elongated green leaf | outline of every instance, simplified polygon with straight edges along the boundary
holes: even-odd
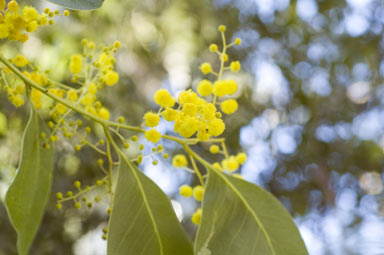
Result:
[[[226,175],[214,170],[210,170],[203,202],[203,212],[202,219],[195,242],[195,255],[202,255],[299,255],[304,255],[308,254],[297,228],[291,217],[279,201],[266,191],[259,187],[243,180]]]
[[[104,1],[105,0],[47,0],[49,1],[56,4],[63,6],[66,8],[74,10],[91,10],[96,9],[101,7]]]
[[[108,234],[107,255],[189,255],[193,254],[192,246],[185,233],[180,225],[167,196],[162,192],[160,188],[147,177],[123,155],[121,155],[121,164],[119,169],[117,183],[110,222]]]
[[[41,222],[46,205],[49,197],[51,185],[51,177],[53,168],[54,158],[53,149],[46,149],[42,147],[39,134],[44,131],[39,122],[39,117],[35,111],[31,108],[31,115],[23,135],[21,161],[15,178],[8,190],[5,198],[7,211],[13,226],[17,233],[17,246],[19,255],[27,255]]]

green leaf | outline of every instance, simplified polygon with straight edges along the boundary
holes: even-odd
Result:
[[[55,4],[57,4],[69,9],[76,10],[93,10],[101,7],[104,1],[105,0],[47,0]]]
[[[147,177],[121,153],[121,161],[117,179],[116,189],[108,233],[107,255],[137,255],[141,254],[162,255],[192,255],[193,251],[192,246],[185,233],[180,225],[168,198],[155,183]]]
[[[304,255],[308,254],[305,246],[297,228],[290,215],[278,200],[264,189],[243,180],[230,176],[224,174],[215,170],[210,169],[203,202],[203,212],[201,224],[198,231],[195,242],[195,255],[233,255],[238,254],[257,255],[261,254],[266,255]]]
[[[31,115],[23,135],[21,159],[16,176],[9,188],[7,192],[5,200],[8,213],[12,224],[17,233],[17,247],[19,255],[26,255],[28,252],[42,220],[45,208],[50,194],[52,169],[53,171],[54,156],[53,149],[44,149],[40,140],[40,132],[44,132],[39,122],[39,118],[36,112],[31,108]]]

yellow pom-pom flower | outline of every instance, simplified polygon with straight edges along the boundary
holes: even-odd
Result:
[[[217,136],[221,135],[224,131],[225,129],[225,125],[222,119],[214,118],[208,124],[208,129],[209,133],[213,136]]]
[[[238,104],[236,100],[232,99],[228,99],[228,100],[223,101],[220,106],[221,106],[221,110],[226,114],[232,114],[237,111],[238,107]]]
[[[238,88],[236,81],[234,80],[225,80],[225,91],[227,95],[231,95],[235,93],[237,90],[237,86]]]
[[[216,44],[212,44],[209,46],[209,50],[212,52],[216,52],[218,50],[218,46]]]
[[[220,25],[218,28],[219,32],[225,32],[226,30],[226,26],[224,25]]]
[[[23,67],[29,64],[29,61],[22,55],[18,55],[10,61],[13,63],[18,67]]]
[[[101,118],[107,120],[110,118],[110,113],[108,109],[104,107],[102,107],[97,111],[97,115]]]
[[[188,164],[188,162],[186,158],[183,154],[178,154],[174,156],[172,160],[172,165],[177,168],[182,168],[187,166]]]
[[[191,116],[195,116],[197,112],[197,108],[195,104],[189,103],[185,103],[183,106],[182,111],[187,115]]]
[[[83,59],[81,55],[79,54],[75,54],[77,55],[73,55],[70,60],[70,71],[74,74],[79,74],[82,68],[82,61]]]
[[[210,96],[212,94],[213,88],[212,83],[209,81],[204,79],[200,81],[197,87],[197,92],[202,96]]]
[[[235,38],[234,43],[236,45],[240,45],[242,41],[240,38]]]
[[[31,100],[33,104],[36,109],[40,109],[42,106],[42,99],[41,101],[42,94],[41,92],[35,89],[32,89],[31,94]]]
[[[202,186],[198,185],[197,187],[196,185],[193,189],[193,194],[194,198],[198,201],[202,201],[203,200],[204,192],[204,188]]]
[[[0,39],[7,38],[9,35],[9,27],[5,24],[0,24]]]
[[[247,159],[247,157],[246,153],[242,152],[241,152],[237,154],[236,159],[239,164],[244,164]]]
[[[191,188],[189,185],[182,185],[179,189],[179,194],[182,196],[188,197],[192,196],[193,192],[192,186]]]
[[[175,105],[175,101],[172,97],[168,91],[169,90],[163,89],[161,89],[157,91],[156,92],[154,95],[154,101],[159,105],[162,107],[172,107]]]
[[[183,105],[187,103],[195,104],[197,101],[198,97],[196,93],[191,90],[187,90],[189,91],[184,91],[181,93],[180,94],[178,98],[178,101],[180,105]]]
[[[211,64],[206,62],[207,63],[203,63],[200,67],[200,71],[201,70],[203,74],[207,74],[212,72],[212,68]]]
[[[65,112],[66,114],[67,109],[68,108],[64,105],[60,103],[58,103],[55,108],[55,112],[60,115],[64,114]]]
[[[219,97],[225,96],[227,93],[226,86],[226,82],[223,80],[219,80],[214,83],[213,90],[213,94]]]
[[[108,71],[105,78],[106,85],[111,86],[115,85],[119,80],[119,74],[117,72],[113,71]]]
[[[78,95],[76,91],[74,89],[70,89],[67,94],[67,98],[71,101],[76,101],[78,99]]]
[[[230,66],[230,70],[233,72],[237,72],[241,69],[241,65],[240,61],[234,61],[232,62],[231,62]]]
[[[12,12],[18,11],[19,7],[18,3],[14,0],[13,0],[9,2],[7,6],[7,9]]]
[[[198,209],[197,209],[195,213],[192,216],[191,220],[195,225],[199,225],[201,221],[202,211],[202,209],[200,208]]]
[[[148,127],[154,127],[158,125],[160,120],[160,119],[159,115],[152,112],[148,112],[144,115],[145,125]]]
[[[209,150],[211,150],[209,151],[213,154],[217,154],[219,151],[219,146],[215,145],[211,145]]]
[[[37,11],[34,7],[29,6],[25,6],[22,11],[22,16],[25,21],[28,22],[35,20],[37,20],[39,17],[39,15]]]
[[[231,172],[237,170],[239,168],[239,164],[235,156],[230,156],[222,161],[222,163],[224,170]]]
[[[4,9],[6,5],[6,1],[4,0],[0,0],[0,11]]]
[[[147,131],[146,131],[144,135],[145,135],[145,138],[149,141],[153,143],[156,143],[160,141],[161,135],[156,129],[152,129]]]
[[[162,116],[163,116],[165,120],[170,121],[174,121],[177,117],[178,113],[179,112],[171,108],[167,107],[165,111],[162,112]]]

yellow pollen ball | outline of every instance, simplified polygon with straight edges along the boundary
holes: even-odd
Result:
[[[161,138],[161,134],[155,129],[152,129],[145,132],[145,138],[149,141],[153,143],[155,143],[159,142],[160,138]]]
[[[236,100],[232,99],[228,99],[228,100],[223,101],[220,106],[221,106],[221,110],[226,114],[232,114],[237,111],[238,107],[238,104]]]
[[[181,154],[178,154],[174,156],[172,160],[172,165],[177,168],[179,168],[186,167],[188,164],[188,162],[185,156]]]
[[[228,158],[223,160],[222,163],[224,170],[226,170],[230,172],[237,170],[239,168],[239,164],[235,156],[231,156]]]
[[[247,159],[247,157],[246,153],[242,152],[240,153],[238,153],[236,157],[237,162],[240,164],[244,164]]]
[[[14,0],[13,0],[9,2],[7,7],[9,11],[13,12],[18,11],[19,7],[18,3]]]
[[[40,109],[42,106],[42,100],[41,102],[42,93],[39,91],[35,89],[32,89],[31,94],[31,100],[33,104],[36,109]]]
[[[73,55],[70,60],[70,70],[73,74],[77,74],[80,73],[82,66],[82,61],[83,59],[81,55],[79,54],[75,54],[77,55]]]
[[[0,11],[4,9],[6,5],[6,1],[4,0],[0,0]]]
[[[202,201],[203,200],[204,192],[204,188],[202,186],[198,185],[197,187],[196,185],[193,189],[193,194],[194,198],[198,201]]]
[[[37,11],[34,7],[29,6],[25,6],[22,11],[22,17],[23,17],[25,21],[29,22],[35,20],[37,20],[39,17],[39,15]]]
[[[56,112],[61,115],[62,114],[66,113],[67,109],[68,108],[64,105],[60,103],[59,102],[56,106]]]
[[[33,32],[37,30],[38,26],[37,21],[32,21],[27,25],[26,30],[28,32]]]
[[[211,145],[209,150],[211,150],[209,151],[213,154],[217,154],[219,151],[219,146],[215,145]]]
[[[156,104],[160,105],[160,106],[165,108],[166,107],[172,107],[175,105],[175,101],[172,97],[168,91],[169,90],[164,89],[160,89],[159,91],[158,89],[154,95],[154,100]]]
[[[108,120],[110,117],[110,113],[108,109],[104,107],[103,107],[99,109],[97,113],[98,116],[103,119]]]
[[[121,44],[120,41],[115,41],[113,45],[114,48],[120,48]]]
[[[184,104],[182,109],[185,114],[191,116],[195,116],[197,111],[196,105],[191,103],[186,103]]]
[[[188,197],[192,196],[193,192],[192,186],[191,188],[189,185],[182,185],[179,189],[179,193],[181,196]]]
[[[214,118],[208,123],[208,127],[209,133],[213,136],[217,136],[221,135],[224,131],[225,129],[225,125],[222,119]]]
[[[218,96],[219,97],[225,96],[226,95],[225,82],[226,81],[221,80],[214,82],[213,91],[214,95]]]
[[[242,41],[240,38],[235,38],[234,43],[236,45],[240,45]]]
[[[163,116],[165,120],[170,121],[174,121],[177,117],[178,112],[175,110],[171,108],[168,108],[168,106],[164,112],[162,112],[162,116]]]
[[[159,115],[152,112],[148,112],[144,115],[145,125],[148,127],[154,127],[158,125],[160,120],[160,119]]]
[[[212,52],[216,52],[218,50],[218,46],[216,44],[212,44],[209,46],[209,50]]]
[[[241,69],[241,65],[240,61],[234,61],[232,62],[231,62],[230,66],[230,70],[233,72],[237,72]]]
[[[199,225],[201,221],[202,211],[202,209],[200,208],[198,209],[197,209],[195,213],[192,216],[191,220],[195,225]]]
[[[10,61],[15,64],[18,67],[23,67],[29,64],[29,61],[22,55],[18,55],[13,59]]]
[[[204,63],[200,66],[200,70],[201,70],[203,74],[207,74],[212,72],[212,67],[210,63]]]
[[[185,105],[183,104],[188,103],[195,104],[198,98],[197,94],[191,90],[187,90],[189,91],[184,91],[181,93],[180,94],[178,98],[178,101],[180,105]]]
[[[202,96],[210,96],[212,93],[213,87],[211,82],[207,80],[203,79],[205,80],[200,81],[197,88],[197,92]]]
[[[106,75],[106,79],[105,81],[108,86],[112,86],[116,84],[119,80],[119,74],[117,72],[113,71],[108,71],[108,73]]]
[[[9,35],[9,26],[5,24],[0,24],[0,39],[7,38]]]
[[[220,59],[224,61],[224,62],[228,62],[229,59],[228,54],[223,54],[225,55],[220,55]]]
[[[226,30],[226,26],[224,25],[220,25],[218,28],[219,32],[225,32]]]

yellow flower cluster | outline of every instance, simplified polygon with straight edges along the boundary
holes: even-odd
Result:
[[[39,26],[43,26],[47,24],[54,24],[53,17],[59,15],[59,11],[52,12],[48,9],[45,9],[43,13],[39,14],[35,8],[30,6],[26,6],[21,9],[18,4],[16,0],[10,0],[7,5],[6,0],[0,0],[0,39],[8,39],[14,41],[26,42],[29,38],[27,33],[33,32],[37,30]],[[69,12],[65,10],[64,15],[68,16]]]
[[[225,125],[222,119],[222,115],[217,109],[218,105],[224,114],[232,114],[238,110],[238,102],[232,98],[227,98],[221,102],[217,102],[217,98],[221,98],[231,96],[238,90],[238,86],[235,80],[231,79],[221,79],[223,71],[228,69],[234,72],[238,72],[241,67],[240,61],[234,61],[226,68],[223,63],[228,61],[227,49],[234,45],[239,45],[242,41],[237,37],[234,42],[228,45],[224,44],[224,49],[220,53],[217,45],[213,44],[209,46],[210,51],[218,54],[221,61],[221,67],[218,73],[214,72],[211,63],[203,63],[200,68],[204,74],[213,74],[217,77],[216,81],[212,82],[208,79],[204,79],[200,81],[197,87],[198,94],[191,90],[184,91],[180,93],[176,101],[166,89],[161,89],[156,92],[154,96],[154,100],[161,108],[158,113],[147,112],[144,117],[146,127],[152,127],[145,135],[149,141],[159,142],[158,135],[153,128],[158,125],[161,116],[167,121],[174,122],[174,131],[183,137],[189,138],[195,135],[201,141],[207,140],[212,137],[220,136],[225,131]],[[225,33],[225,26],[220,26],[218,31]]]
[[[3,74],[3,79],[4,85],[3,89],[7,92],[10,102],[16,107],[20,107],[24,104],[25,100],[25,94],[26,90],[25,85],[21,80],[15,78],[14,74],[6,67],[2,68]],[[40,85],[44,87],[48,85],[48,80],[45,74],[40,73],[36,71],[30,72],[24,70],[23,74],[33,81]],[[40,109],[42,106],[41,97],[42,99],[42,94],[39,90],[32,89],[30,94],[31,100],[34,105],[36,109]],[[18,67],[25,67],[31,62],[22,55],[18,55],[15,57],[9,60]]]
[[[110,113],[108,109],[103,106],[101,102],[97,100],[97,92],[102,89],[104,85],[111,86],[115,85],[119,79],[119,75],[114,69],[114,65],[116,61],[114,55],[120,46],[120,42],[116,41],[111,46],[102,48],[103,49],[99,51],[95,43],[85,39],[82,41],[83,49],[83,53],[71,56],[69,64],[70,72],[73,74],[72,81],[82,86],[80,89],[68,91],[67,98],[82,107],[88,112],[106,120],[110,119]]]
[[[213,165],[215,168],[221,171],[226,171],[230,173],[231,173],[239,169],[240,165],[244,164],[247,158],[247,156],[245,153],[241,152],[234,156],[233,155],[225,157],[226,158],[222,160],[221,165],[219,162],[215,162]],[[212,146],[210,151],[212,152]]]

